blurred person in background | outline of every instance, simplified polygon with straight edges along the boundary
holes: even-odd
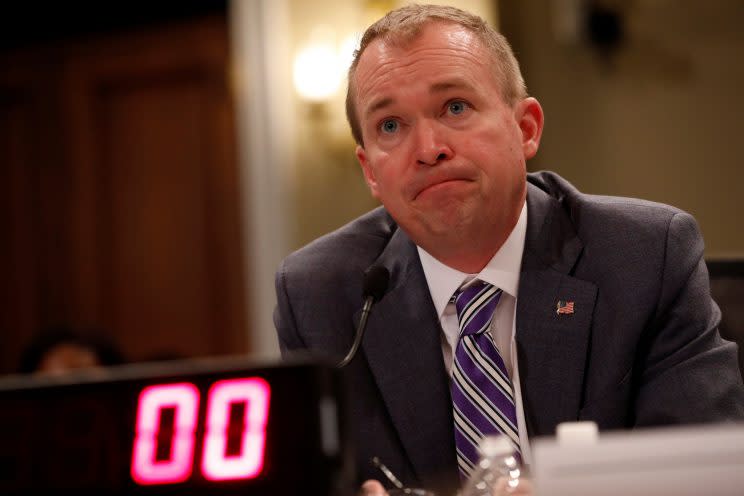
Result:
[[[85,369],[92,369],[124,363],[124,358],[116,346],[108,340],[103,338],[97,333],[79,331],[64,327],[48,329],[40,333],[28,346],[22,355],[18,372],[58,375],[74,370]]]

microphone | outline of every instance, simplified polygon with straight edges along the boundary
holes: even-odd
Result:
[[[372,305],[381,299],[388,287],[389,283],[389,272],[385,267],[377,265],[373,265],[366,270],[364,274],[363,287],[363,295],[364,301],[360,320],[356,330],[354,341],[348,353],[336,366],[336,368],[342,368],[352,361],[356,353],[361,342]]]

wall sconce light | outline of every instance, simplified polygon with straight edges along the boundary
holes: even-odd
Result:
[[[293,79],[296,90],[303,99],[313,102],[325,101],[334,95],[340,86],[340,80],[338,59],[334,45],[326,43],[314,43],[306,46],[295,56],[293,71]]]
[[[336,36],[332,30],[324,27],[318,27],[313,32],[308,43],[301,48],[295,57],[293,67],[293,80],[295,88],[300,97],[307,101],[317,103],[329,100],[337,93],[343,82],[352,59],[353,52],[357,45],[357,37],[353,35],[347,37],[339,44],[335,44]]]
[[[301,108],[306,136],[316,152],[320,152],[329,159],[325,162],[345,167],[354,160],[354,142],[345,119],[340,91],[346,80],[346,74],[353,58],[353,53],[358,45],[358,37],[353,34],[342,39],[332,29],[318,26],[312,32],[308,40],[297,52],[293,62],[293,80],[295,88],[302,101]],[[341,39],[339,44],[335,41]]]

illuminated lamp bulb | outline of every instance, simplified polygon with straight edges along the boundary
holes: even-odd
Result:
[[[325,101],[335,94],[340,85],[339,59],[333,44],[318,43],[309,45],[299,52],[295,58],[293,70],[293,78],[295,87],[300,96],[304,99],[315,102]]]

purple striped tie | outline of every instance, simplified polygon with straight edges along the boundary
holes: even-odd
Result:
[[[519,454],[519,440],[512,383],[502,358],[494,343],[489,330],[495,309],[503,291],[479,280],[472,285],[455,293],[453,297],[456,306],[461,336],[456,347],[451,388],[453,403],[454,423],[458,465],[461,478],[467,479],[478,460],[478,444],[485,435],[504,434],[509,438]]]

